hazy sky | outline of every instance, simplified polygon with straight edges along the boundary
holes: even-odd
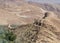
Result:
[[[60,3],[60,0],[27,0],[30,1],[42,3]]]

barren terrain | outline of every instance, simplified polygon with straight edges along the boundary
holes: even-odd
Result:
[[[55,7],[53,7],[55,8],[51,7],[50,3],[48,7],[48,5],[40,4],[33,3],[29,3],[23,0],[0,0],[0,31],[1,35],[0,33],[0,42],[3,43],[5,40],[5,43],[60,43],[60,18],[58,17],[60,17],[59,13],[60,13],[59,7],[56,7],[56,10]],[[13,35],[12,38],[11,40],[10,34],[11,35],[13,34],[8,33],[9,35],[8,34],[6,38],[5,33],[6,30],[8,30],[12,32],[14,32],[12,33],[16,35],[16,39],[14,38],[13,37]],[[3,37],[5,38],[1,38],[2,37],[5,36]],[[8,37],[9,41],[7,39]],[[58,6],[57,4],[56,6]],[[1,36],[2,34],[3,36]],[[13,40],[12,39],[15,39]]]

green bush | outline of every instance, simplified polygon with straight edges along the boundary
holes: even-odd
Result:
[[[0,26],[0,43],[14,43],[16,38],[16,35],[12,32],[9,30],[8,31],[8,27],[4,26]]]
[[[16,35],[12,32],[8,30],[9,31],[5,33],[5,37],[4,38],[9,41],[14,41],[16,39]]]

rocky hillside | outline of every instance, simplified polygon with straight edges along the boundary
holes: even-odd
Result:
[[[24,43],[60,43],[60,37],[59,39],[60,35],[60,28],[59,30],[60,26],[60,21],[59,23],[60,19],[57,18],[57,14],[56,16],[53,12],[49,12],[45,13],[45,15],[41,18],[43,19],[39,19],[36,21],[33,22],[35,23],[23,25],[16,28],[18,29],[12,31],[16,32],[14,33],[18,35],[17,36],[16,42],[19,43],[19,42]]]
[[[47,7],[45,11],[45,7],[41,7],[34,4],[29,4],[31,3],[26,2],[23,0],[17,0],[19,1],[13,0],[0,0],[0,25],[3,25],[1,26],[0,27],[0,34],[1,32],[0,37],[0,41],[1,43],[5,43],[4,41],[6,41],[6,43],[55,43],[60,43],[60,19],[58,18],[58,14],[54,11],[49,11],[52,9],[48,10],[47,11]],[[11,31],[11,32],[9,32],[6,34],[5,32],[8,30]],[[3,38],[2,39],[2,35],[5,37]],[[10,33],[12,32],[13,32],[14,33]],[[6,30],[4,30],[5,28]],[[1,34],[3,33],[5,34]],[[6,26],[3,26],[4,25]],[[13,39],[15,40],[12,40]]]
[[[60,38],[59,37],[60,37],[60,19],[57,17],[57,15],[52,12],[46,12],[43,17],[41,19],[35,19],[33,23],[30,23],[31,24],[19,25],[19,26],[14,26],[13,27],[10,25],[10,27],[9,26],[4,26],[4,28],[3,29],[8,29],[11,31],[16,35],[16,38],[15,41],[11,43],[60,43]],[[1,26],[0,28],[2,29],[1,27],[3,27]],[[1,30],[0,32],[2,32]],[[1,42],[2,40],[0,40]],[[9,43],[8,41],[7,43]],[[6,42],[6,39],[5,42]],[[4,31],[5,32],[5,31]],[[1,38],[0,39],[1,39]],[[4,41],[3,41],[4,42]],[[1,43],[2,43],[2,42]]]

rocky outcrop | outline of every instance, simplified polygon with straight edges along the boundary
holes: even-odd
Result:
[[[43,19],[38,19],[35,23],[31,24],[24,25],[20,26],[15,30],[15,34],[17,34],[17,37],[16,42],[19,43],[19,42],[24,43],[60,43],[60,37],[59,39],[60,33],[59,29],[60,31],[58,21],[60,21],[60,19],[57,18],[57,14],[56,16],[53,12],[46,12],[42,18]],[[55,21],[55,22],[54,23],[54,21]]]

